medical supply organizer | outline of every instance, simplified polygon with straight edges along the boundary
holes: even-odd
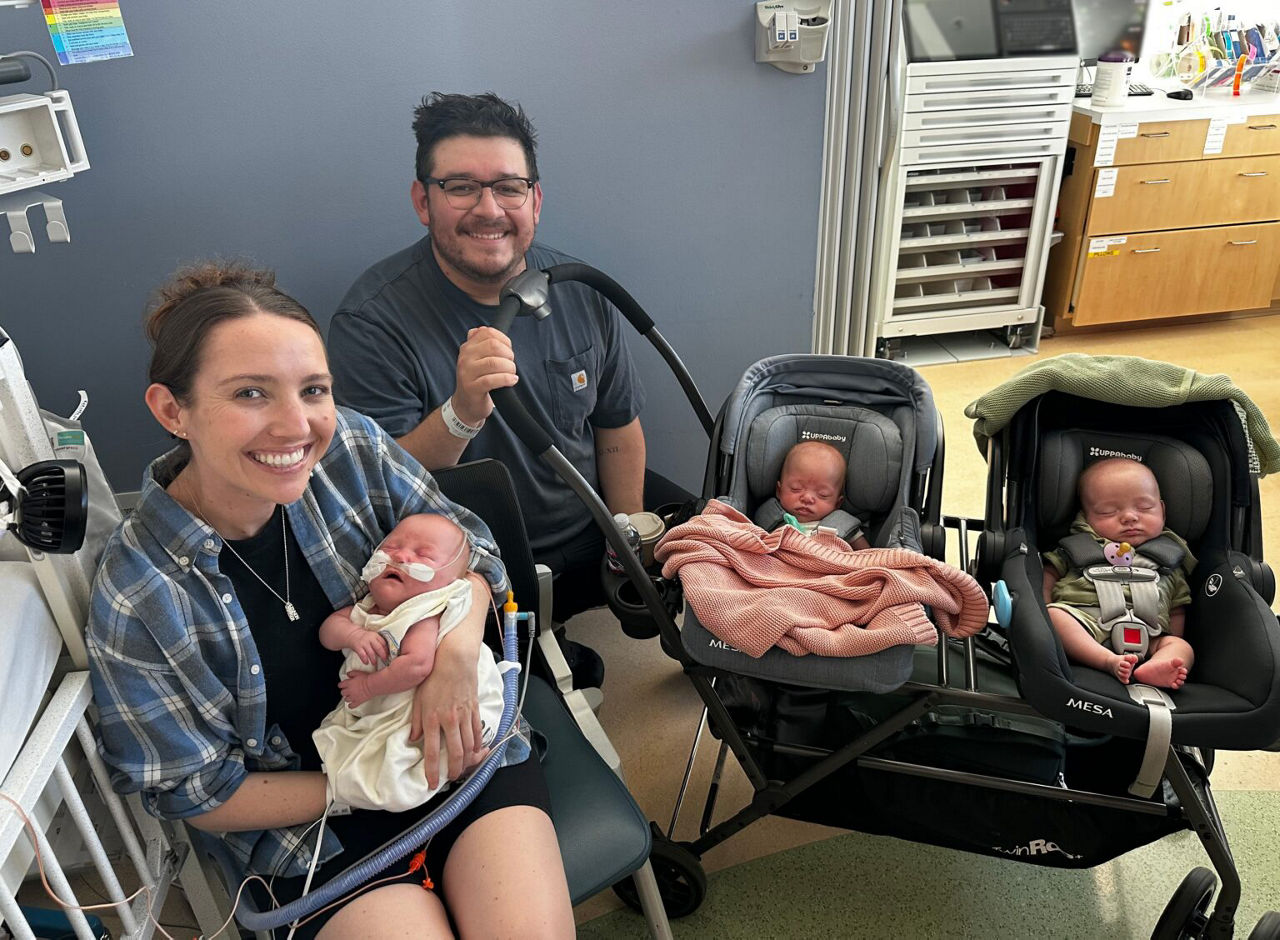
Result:
[[[1158,97],[1143,101],[1133,99],[1120,109],[1076,105],[1070,131],[1071,169],[1062,182],[1059,223],[1066,236],[1051,252],[1044,299],[1048,320],[1056,331],[1264,308],[1280,303],[1280,94],[1255,89],[1239,97],[1206,95],[1187,102]]]
[[[1036,350],[1043,316],[1040,299],[1072,109],[1077,62],[1072,54],[980,60],[906,63],[888,138],[889,151],[882,180],[870,323],[875,355],[922,363],[1005,354],[1014,349]]]

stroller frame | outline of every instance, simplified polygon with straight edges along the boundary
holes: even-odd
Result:
[[[700,856],[759,819],[779,812],[807,791],[847,767],[1025,797],[1048,805],[1126,813],[1154,820],[1167,830],[1111,853],[1110,858],[1174,831],[1189,828],[1196,832],[1223,885],[1211,917],[1207,910],[1214,888],[1212,872],[1195,868],[1178,888],[1157,925],[1153,937],[1231,937],[1241,883],[1219,813],[1206,783],[1213,753],[1177,744],[1169,748],[1162,773],[1172,799],[1149,800],[884,757],[870,753],[943,705],[1041,720],[1045,717],[1019,695],[980,690],[980,638],[952,641],[940,635],[933,679],[914,676],[890,694],[909,696],[906,704],[836,749],[768,741],[772,753],[816,761],[787,781],[772,781],[752,750],[753,736],[742,733],[716,689],[718,679],[733,672],[697,663],[683,647],[675,613],[680,604],[677,581],[673,591],[660,592],[611,520],[605,505],[565,459],[534,414],[539,410],[521,387],[493,391],[496,407],[531,451],[550,464],[584,502],[617,555],[668,656],[679,662],[705,705],[666,834],[654,822],[651,860],[667,915],[677,918],[696,910],[706,893]],[[711,441],[719,439],[724,410],[713,421],[692,377],[643,309],[612,279],[583,264],[518,275],[505,289],[495,326],[504,332],[518,313],[538,315],[548,281],[579,280],[602,292],[662,356],[674,374]],[[940,506],[944,443],[939,416],[934,464],[912,481],[909,504],[921,514],[920,539],[926,554],[943,559],[947,528],[957,531],[962,568],[970,569],[968,543],[972,526],[984,529],[978,543],[978,568],[984,556],[983,539],[1005,527],[996,465],[1003,466],[998,439],[990,443],[987,520],[941,516]],[[695,840],[677,843],[673,838],[704,726],[722,739]],[[718,824],[710,825],[725,759],[731,749],[755,791],[750,803]],[[1079,865],[1063,865],[1054,858],[1011,853],[992,845],[986,854],[1059,867],[1090,867],[1106,857]],[[614,888],[629,905],[639,908],[637,887],[628,879]],[[708,462],[703,495],[713,494],[717,467],[714,452]],[[952,685],[952,660],[959,656],[965,687]],[[967,846],[917,836],[910,840],[962,848]],[[1276,914],[1267,914],[1258,926],[1276,928]]]

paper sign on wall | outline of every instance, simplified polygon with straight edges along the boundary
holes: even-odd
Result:
[[[117,0],[41,0],[52,42],[59,62],[63,65],[76,64],[132,56],[132,50]]]

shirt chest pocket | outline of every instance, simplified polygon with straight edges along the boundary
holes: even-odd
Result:
[[[578,432],[595,409],[599,376],[595,374],[596,358],[591,346],[568,359],[546,359],[544,365],[550,395],[552,419],[559,430],[568,433]]]

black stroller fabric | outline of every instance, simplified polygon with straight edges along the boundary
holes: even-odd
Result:
[[[1217,748],[1257,749],[1274,741],[1280,728],[1280,630],[1268,603],[1253,586],[1253,561],[1244,549],[1257,542],[1256,483],[1248,471],[1248,445],[1236,412],[1228,401],[1207,402],[1160,409],[1125,407],[1052,392],[1023,409],[1013,422],[1008,456],[1008,484],[1016,527],[1010,534],[1003,576],[1015,598],[1009,636],[1023,696],[1044,714],[1077,727],[1145,741],[1148,709],[1133,702],[1124,686],[1112,676],[1067,661],[1050,625],[1041,594],[1042,570],[1039,554],[1065,534],[1077,502],[1073,488],[1086,463],[1109,456],[1132,456],[1147,463],[1159,481],[1170,527],[1186,538],[1199,562],[1191,578],[1186,637],[1197,656],[1185,686],[1170,695],[1174,701],[1172,743]]]

